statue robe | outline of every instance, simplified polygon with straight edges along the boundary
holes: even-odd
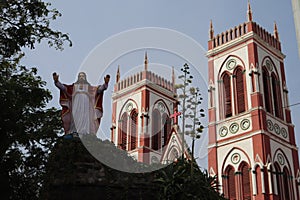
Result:
[[[66,134],[67,132],[71,133],[76,132],[80,134],[90,134],[88,133],[96,134],[100,124],[100,120],[103,114],[103,108],[102,104],[103,98],[103,91],[107,89],[107,84],[104,84],[97,87],[86,84],[77,84],[77,83],[70,85],[62,84],[58,82],[54,84],[60,89],[60,104],[62,107],[62,119],[63,123],[67,123],[71,130],[65,130]]]

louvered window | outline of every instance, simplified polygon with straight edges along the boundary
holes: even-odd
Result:
[[[137,132],[138,115],[136,111],[137,110],[133,110],[131,114],[131,118],[130,133],[130,148],[131,146],[130,150],[132,150],[136,148]]]
[[[249,172],[250,173],[248,165],[244,164],[241,170],[242,174],[242,182],[243,196],[243,200],[251,200],[250,182],[250,176]]]
[[[283,199],[283,195],[281,187],[282,177],[281,173],[280,172],[280,168],[276,162],[275,165],[275,170],[277,187],[277,191],[279,199]]]
[[[281,99],[280,86],[278,81],[274,73],[272,75],[272,81],[273,97],[273,101],[275,109],[275,116],[281,118],[282,118],[282,106]]]
[[[292,192],[288,189],[290,188],[289,185],[290,185],[289,182],[289,173],[287,169],[287,168],[284,169],[283,178],[284,186],[284,190],[283,194],[285,195],[285,200],[293,199],[295,199],[290,197],[290,192]],[[291,194],[292,196],[292,193]]]
[[[228,171],[228,198],[231,200],[235,200],[236,198],[236,191],[235,176],[234,170],[231,166]]]
[[[163,128],[162,127],[163,135],[162,133],[163,137],[163,146],[165,146],[167,142],[170,132],[170,125],[171,125],[169,117],[168,118],[167,114],[164,114],[162,118]]]
[[[128,118],[127,113],[123,113],[123,114],[121,118],[121,126],[120,135],[119,142],[121,149],[126,150],[127,142],[127,124]]]
[[[223,77],[224,91],[224,101],[225,99],[224,105],[225,117],[228,118],[226,117],[231,117],[232,115],[232,106],[231,89],[230,76],[227,74],[226,73]]]
[[[267,72],[264,68],[263,71],[263,85],[264,93],[265,107],[266,111],[272,113],[271,104],[270,94],[271,94],[270,92],[269,77]]]
[[[157,150],[160,148],[161,136],[161,118],[160,113],[159,111],[155,109],[152,113],[152,135],[151,139],[152,149]]]
[[[238,114],[244,112],[245,110],[245,95],[244,78],[244,74],[242,70],[241,69],[237,69],[236,74],[236,96],[237,108],[237,112]]]

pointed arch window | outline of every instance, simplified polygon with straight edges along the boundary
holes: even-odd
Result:
[[[129,147],[130,146],[129,150],[133,150],[136,148],[137,134],[138,136],[137,130],[138,132],[138,112],[137,114],[136,109],[135,109],[131,112],[130,117],[130,143]]]
[[[152,130],[151,143],[152,149],[156,150],[160,149],[161,141],[161,117],[160,113],[156,108],[152,113]]]
[[[232,115],[232,105],[231,88],[231,82],[229,74],[225,73],[227,74],[224,74],[223,79],[223,83],[224,89],[223,87],[224,95],[224,108],[225,118],[233,116]]]
[[[241,199],[246,200],[251,200],[251,196],[250,181],[250,176],[249,165],[245,163],[243,163],[241,169],[242,185],[242,194],[243,198]]]
[[[169,138],[169,136],[171,128],[171,123],[170,119],[166,113],[164,113],[162,117],[162,122],[163,126],[162,128],[163,144],[163,148],[166,145]]]
[[[125,111],[122,115],[120,122],[121,123],[120,126],[121,128],[119,130],[119,136],[118,141],[119,139],[118,143],[121,149],[126,150],[127,146],[127,128],[128,116],[126,112]]]
[[[283,199],[282,184],[281,186],[282,180],[282,174],[280,170],[280,168],[278,164],[279,163],[275,163],[274,165],[275,169],[276,180],[277,190],[277,194],[279,198],[279,199]]]
[[[244,112],[246,110],[245,97],[245,86],[244,73],[242,69],[240,68],[238,68],[235,73],[235,79],[236,97],[236,101],[237,109],[236,113],[238,114]]]
[[[272,113],[272,107],[271,100],[270,95],[271,97],[270,89],[269,76],[267,70],[264,68],[263,67],[262,73],[263,83],[263,87],[264,97],[265,107],[266,111]]]
[[[292,188],[290,182],[290,174],[287,168],[285,167],[283,170],[283,187],[284,191],[283,193],[286,200],[290,199],[294,199],[293,196]]]
[[[280,85],[278,80],[275,74],[273,72],[271,76],[272,78],[272,85],[273,95],[274,111],[276,113],[274,113],[276,117],[282,118],[282,103],[281,98]]]
[[[228,184],[227,182],[228,187],[227,190],[228,188],[227,192],[228,196],[227,198],[231,200],[235,200],[236,198],[236,188],[235,175],[234,168],[232,166],[228,166],[227,172],[228,180]]]

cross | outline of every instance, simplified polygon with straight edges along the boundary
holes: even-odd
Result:
[[[174,114],[170,115],[170,118],[174,118],[174,124],[176,124],[177,126],[178,120],[178,116],[181,115],[181,112],[178,112],[176,107],[175,109],[174,107]]]

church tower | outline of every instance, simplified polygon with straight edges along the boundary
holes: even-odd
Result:
[[[290,200],[294,199],[299,200],[299,181],[300,183],[298,153],[295,141],[294,125],[292,123],[288,99],[288,91],[286,83],[284,60],[285,56],[281,50],[281,45],[276,23],[275,22],[273,35],[253,21],[251,5],[248,2],[247,21],[215,36],[212,21],[210,25],[208,47],[209,94],[210,98],[209,105],[209,130],[208,163],[210,175],[216,175],[220,186],[218,191],[229,199],[243,200],[247,199],[264,200]]]
[[[133,156],[137,161],[147,163],[157,163],[162,162],[162,158],[168,142],[172,133],[170,116],[173,112],[174,106],[176,106],[176,100],[174,97],[174,80],[174,69],[172,69],[172,81],[167,80],[150,71],[149,70],[147,53],[145,53],[144,64],[144,68],[142,71],[120,80],[120,66],[118,69],[112,97],[113,101],[112,112],[112,117],[111,140],[117,147],[127,151],[129,155]]]

